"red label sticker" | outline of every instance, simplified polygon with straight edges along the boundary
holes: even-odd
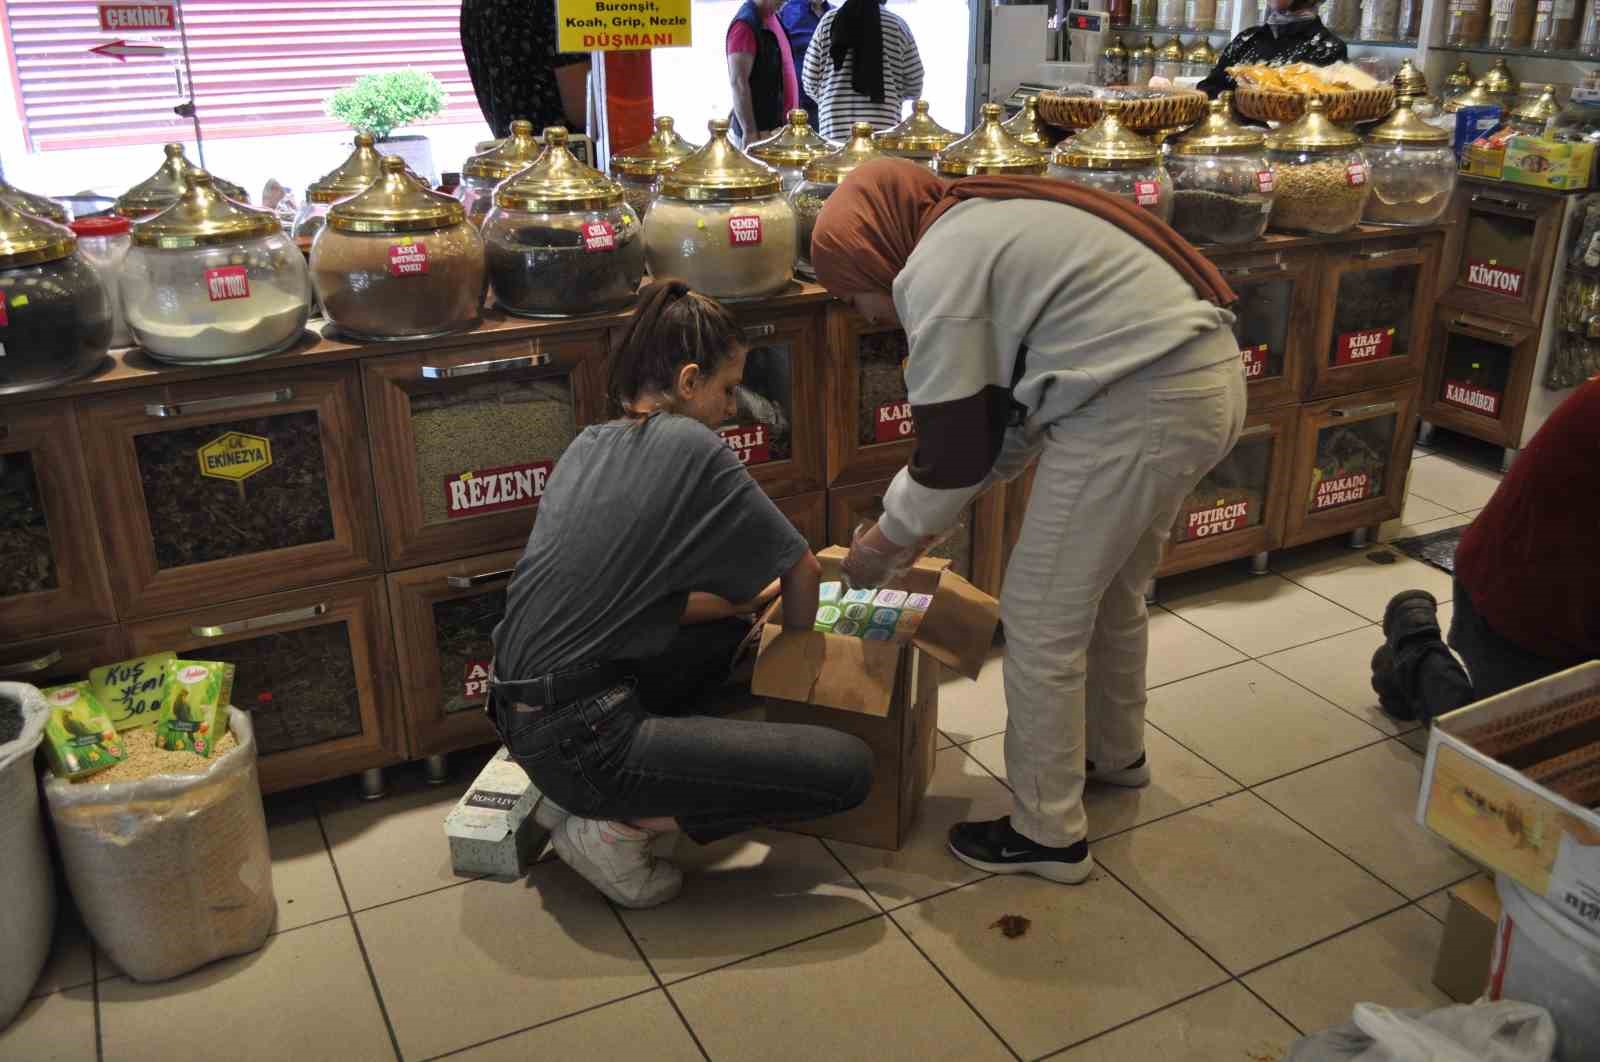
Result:
[[[6,327],[9,323],[7,306],[4,297],[0,297],[0,327]]]
[[[750,246],[759,245],[762,241],[762,219],[757,215],[733,215],[728,221],[731,246]]]
[[[1160,188],[1159,183],[1154,181],[1135,181],[1134,186],[1134,197],[1137,204],[1143,206],[1154,206],[1158,204]]]
[[[1265,377],[1268,363],[1269,346],[1264,344],[1242,348],[1241,353],[1245,376],[1248,381]]]
[[[1250,503],[1248,499],[1230,503],[1219,503],[1213,506],[1187,510],[1180,517],[1178,536],[1180,541],[1188,541],[1227,533],[1247,527],[1249,522]]]
[[[1368,473],[1356,473],[1322,480],[1316,486],[1312,507],[1313,511],[1320,511],[1361,501],[1368,497],[1371,481]]]
[[[388,273],[394,277],[428,274],[429,262],[426,244],[421,241],[391,244],[389,250]]]
[[[1368,173],[1365,163],[1357,161],[1349,163],[1346,169],[1348,186],[1357,187],[1366,185]]]
[[[1500,265],[1494,260],[1468,259],[1465,283],[1466,287],[1494,294],[1516,298],[1523,294],[1525,275],[1523,271]]]
[[[469,470],[454,476],[447,476],[444,481],[447,515],[452,518],[534,506],[542,496],[554,461],[543,461],[479,470]]]
[[[615,230],[611,223],[603,221],[585,223],[582,227],[582,233],[585,251],[590,253],[614,251],[616,247]]]
[[[764,464],[770,460],[770,444],[768,428],[765,424],[758,423],[750,425],[738,425],[720,428],[719,434],[727,445],[739,458],[742,464],[750,465]]]
[[[100,29],[107,32],[140,33],[176,30],[175,9],[171,3],[102,3],[97,4]]]
[[[1390,357],[1393,353],[1394,328],[1380,328],[1341,334],[1336,338],[1335,365],[1341,366],[1366,362]]]
[[[470,700],[485,698],[488,692],[489,660],[468,660],[466,664],[463,683],[463,697]]]
[[[876,409],[875,440],[880,443],[897,441],[915,436],[916,428],[909,401],[882,404]]]
[[[205,270],[204,275],[210,302],[247,298],[251,295],[246,266],[227,266]]]
[[[1275,174],[1270,170],[1262,170],[1257,172],[1256,177],[1259,191],[1264,194],[1273,192],[1275,188]]]
[[[1501,394],[1464,381],[1445,380],[1443,401],[1450,404],[1492,417],[1497,417],[1500,410]]]

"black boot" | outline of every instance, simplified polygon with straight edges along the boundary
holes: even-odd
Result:
[[[1442,634],[1437,615],[1437,600],[1426,590],[1414,589],[1404,591],[1394,596],[1386,606],[1382,627],[1391,651],[1397,651],[1407,638],[1419,635],[1429,635],[1438,640]]]
[[[1380,699],[1380,706],[1386,715],[1399,722],[1415,722],[1416,710],[1400,685],[1395,674],[1394,655],[1387,642],[1378,647],[1371,660],[1372,675],[1371,684]]]
[[[1386,607],[1383,625],[1386,641],[1373,658],[1373,684],[1385,712],[1400,721],[1419,721],[1429,724],[1437,717],[1474,700],[1470,677],[1442,639],[1435,598],[1424,590],[1408,590],[1394,596]]]

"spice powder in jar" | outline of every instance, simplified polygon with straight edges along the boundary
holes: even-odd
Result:
[[[1267,134],[1268,159],[1273,165],[1275,196],[1269,224],[1272,230],[1336,235],[1354,228],[1359,222],[1370,191],[1369,167],[1361,150],[1361,137],[1326,118],[1324,99],[1313,95],[1302,118]]]

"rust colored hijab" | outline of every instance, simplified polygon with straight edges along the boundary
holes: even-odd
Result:
[[[1120,197],[1046,176],[974,176],[948,184],[925,167],[903,159],[878,159],[860,166],[831,194],[814,227],[810,259],[820,282],[837,296],[871,293],[892,294],[894,279],[905,266],[918,241],[945,212],[968,199],[1039,199],[1071,206],[1111,222],[1159,255],[1180,273],[1200,298],[1225,307],[1238,299],[1215,266],[1161,219]],[[952,282],[959,282],[959,263],[952,263]]]

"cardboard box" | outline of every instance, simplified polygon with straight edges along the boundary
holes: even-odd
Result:
[[[460,876],[486,875],[506,880],[522,878],[542,850],[549,834],[537,825],[532,814],[539,795],[524,771],[502,746],[481,772],[444,822],[454,873]]]
[[[1452,148],[1457,158],[1465,163],[1468,146],[1481,137],[1492,132],[1500,123],[1501,107],[1492,105],[1462,107],[1456,114],[1452,137]]]
[[[190,751],[202,757],[209,757],[226,733],[235,667],[233,663],[174,659],[166,662],[167,678],[165,700],[156,724],[156,743],[159,748],[171,751]]]
[[[93,697],[89,681],[81,681],[41,690],[51,713],[43,732],[42,743],[48,764],[57,776],[69,779],[82,778],[126,760],[126,748],[102,706]]]
[[[1473,1003],[1484,995],[1488,984],[1495,934],[1500,915],[1500,901],[1493,879],[1487,876],[1479,876],[1452,888],[1449,893],[1450,904],[1433,975],[1434,984],[1454,1001],[1464,1004]]]
[[[1468,706],[1437,719],[1430,738],[1417,812],[1417,821],[1481,865],[1506,874],[1591,931],[1600,931],[1600,815],[1591,809],[1600,801],[1600,662],[1591,662]]]
[[[1540,137],[1518,135],[1510,138],[1506,147],[1502,179],[1508,182],[1563,191],[1583,190],[1589,186],[1594,163],[1594,145],[1589,143],[1574,143],[1555,141]]]

